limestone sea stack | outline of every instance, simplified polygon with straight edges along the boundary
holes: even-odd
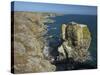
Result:
[[[91,41],[91,34],[87,26],[87,25],[75,23],[76,22],[71,22],[67,24],[62,24],[61,35],[63,42],[59,48],[58,46],[59,58],[60,59],[65,59],[69,58],[70,60],[70,58],[74,60],[74,61],[81,62],[85,62],[86,60],[90,60],[91,59],[90,55],[89,50],[88,51]]]

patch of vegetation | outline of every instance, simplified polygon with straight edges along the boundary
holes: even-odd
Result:
[[[90,33],[88,27],[86,26],[82,28],[84,29],[82,30],[83,32],[83,38],[86,39],[90,37]]]

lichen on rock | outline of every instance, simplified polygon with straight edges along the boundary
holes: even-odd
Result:
[[[91,42],[91,35],[87,26],[87,25],[80,24],[72,22],[71,22],[67,24],[63,24],[62,27],[62,34],[61,32],[62,36],[61,36],[63,40],[63,42],[59,48],[58,46],[59,58],[64,57],[62,59],[70,58],[74,60],[74,61],[81,62],[85,62],[86,60],[90,60],[91,59],[90,54],[88,50],[89,47]]]

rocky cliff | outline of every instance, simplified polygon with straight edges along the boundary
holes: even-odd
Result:
[[[39,72],[47,72],[51,71],[62,70],[75,69],[76,65],[76,64],[79,65],[79,63],[83,63],[88,60],[91,60],[91,55],[90,57],[89,49],[88,51],[91,41],[91,34],[87,26],[87,25],[75,23],[76,22],[70,22],[66,24],[62,24],[61,32],[61,36],[59,46],[57,46],[57,48],[49,46],[47,41],[44,36],[47,32],[47,25],[44,24],[47,23],[51,23],[55,22],[48,17],[54,17],[57,15],[55,14],[44,13],[30,12],[14,12],[14,18],[12,18],[12,24],[14,27],[14,33],[12,34],[12,38],[14,38],[14,40],[12,40],[13,45],[14,43],[14,48],[12,48],[12,57],[14,57],[14,63],[11,68],[14,70],[14,73],[22,73]],[[74,61],[70,61],[71,58]],[[72,64],[75,63],[74,65]],[[64,59],[64,63],[63,61]],[[78,63],[76,63],[77,61]]]
[[[88,50],[89,47],[91,42],[91,33],[90,33],[88,28],[87,25],[75,23],[76,22],[71,22],[67,24],[63,24],[62,27],[61,32],[62,30],[61,36],[63,40],[63,42],[60,47],[58,47],[59,56],[58,59],[61,60],[66,59],[66,60],[71,58],[72,59],[75,61],[80,62],[85,62],[86,60],[90,60],[91,59],[90,54]]]
[[[37,72],[42,72],[55,71],[56,67],[49,62],[49,61],[45,59],[43,53],[43,49],[45,45],[45,41],[43,36],[46,32],[46,25],[44,25],[44,21],[49,17],[48,14],[45,14],[33,12],[14,12],[14,34],[12,34],[12,38],[13,38],[15,39],[11,42],[14,42],[14,50],[11,51],[15,53],[13,54],[12,54],[14,58],[14,66],[13,64],[12,69],[14,69],[14,73],[22,73]]]

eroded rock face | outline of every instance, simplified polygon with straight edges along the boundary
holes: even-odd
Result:
[[[45,34],[46,30],[46,28],[43,22],[43,20],[44,20],[46,16],[39,13],[27,12],[15,12],[14,15],[14,35],[12,36],[14,39],[15,40],[11,42],[14,42],[14,65],[11,67],[14,69],[14,73],[22,73],[37,72],[42,72],[55,71],[56,67],[49,62],[49,61],[44,58],[43,51],[44,45],[45,47],[44,41],[43,34]]]
[[[90,59],[90,54],[88,50],[89,47],[91,42],[91,35],[87,26],[87,25],[80,24],[72,22],[71,23],[65,24],[62,25],[62,36],[63,42],[61,46],[59,48],[58,46],[59,57],[60,61],[62,59],[70,58],[74,60],[74,61],[81,62],[85,62],[86,60],[90,60],[91,58]]]

